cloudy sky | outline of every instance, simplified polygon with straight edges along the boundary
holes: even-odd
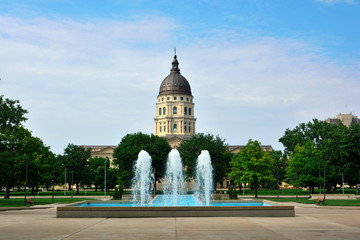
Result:
[[[229,145],[243,145],[251,138],[278,149],[284,149],[278,141],[286,129],[316,118],[322,120],[348,111],[360,117],[360,0],[253,0],[221,1],[214,0],[184,1],[154,1],[118,0],[90,1],[52,0],[12,1],[0,0],[0,94],[7,98],[20,100],[21,105],[29,111],[25,126],[29,129],[56,153],[61,154],[68,143],[91,145],[117,145],[126,134],[140,131],[149,134],[154,133],[155,104],[160,84],[169,73],[173,56],[173,48],[176,47],[181,73],[189,80],[194,98],[197,132],[209,132],[224,138]]]

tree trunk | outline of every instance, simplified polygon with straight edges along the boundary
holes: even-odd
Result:
[[[6,187],[5,197],[3,198],[8,199],[10,198],[10,187],[8,184]]]
[[[31,186],[31,195],[35,195],[35,186]]]
[[[96,184],[95,186],[95,192],[97,192],[97,190],[98,186]]]
[[[254,183],[255,194],[255,198],[258,198],[258,187],[257,178]]]
[[[76,183],[76,187],[77,195],[79,195],[79,183]]]

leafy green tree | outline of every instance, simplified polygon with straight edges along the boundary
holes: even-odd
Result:
[[[29,112],[27,110],[23,109],[20,105],[18,100],[15,100],[5,99],[3,95],[0,95],[0,133],[3,133],[17,127],[23,125],[21,124],[27,120],[27,119],[24,115]]]
[[[189,140],[187,141],[182,141],[178,149],[186,167],[186,175],[188,179],[194,178],[195,174],[196,162],[198,157],[201,153],[202,150],[208,150],[209,154],[210,154],[212,166],[214,171],[214,184],[223,180],[227,173],[232,155],[228,150],[224,139],[222,139],[218,136],[215,136],[211,134],[198,133]]]
[[[118,167],[119,171],[119,185],[124,186],[130,186],[133,175],[133,169],[134,163],[138,157],[139,151],[144,150],[148,152],[152,159],[152,166],[155,172],[155,179],[158,181],[164,176],[165,172],[165,167],[168,154],[171,150],[171,148],[165,139],[158,136],[153,135],[149,135],[139,132],[134,134],[128,134],[123,137],[118,147],[114,149],[114,153],[113,154],[114,158],[113,163]]]
[[[275,150],[268,153],[272,156],[273,160],[274,158],[273,172],[273,174],[272,172],[275,181],[270,185],[272,189],[275,186],[278,191],[277,192],[278,198],[279,196],[279,188],[281,184],[285,179],[287,162],[287,155],[283,153],[281,152],[283,151],[275,151]]]
[[[0,137],[1,141],[0,145],[2,149],[0,153],[1,165],[3,166],[0,168],[1,174],[1,182],[5,183],[6,191],[5,197],[9,198],[9,188],[16,186],[21,187],[26,185],[31,187],[33,195],[35,189],[41,184],[48,184],[47,180],[52,179],[53,175],[52,167],[54,163],[54,154],[43,143],[39,138],[32,136],[31,132],[21,126],[13,129],[7,134],[2,134]]]
[[[304,146],[296,145],[293,153],[290,157],[287,169],[287,173],[286,175],[289,180],[291,184],[295,185],[295,180],[297,176],[298,185],[302,186],[306,186],[310,188],[311,193],[314,193],[314,188],[318,186],[324,179],[318,177],[319,165],[320,160],[321,162],[321,155],[319,149],[317,149],[312,141],[307,141]]]
[[[360,125],[354,122],[350,124],[348,133],[346,137],[346,154],[347,152],[346,160],[343,165],[344,169],[344,178],[345,182],[351,186],[356,186],[354,185],[360,184]]]
[[[87,149],[82,146],[74,145],[75,144],[70,144],[65,148],[63,158],[64,164],[68,170],[69,174],[68,181],[70,186],[75,183],[76,187],[77,195],[79,195],[79,189],[80,185],[83,185],[89,182],[90,171],[89,168],[89,163],[88,159],[91,157],[90,148]]]
[[[347,136],[349,135],[349,129],[341,123],[336,124],[332,124],[314,119],[313,122],[299,124],[293,130],[287,129],[284,134],[279,140],[285,146],[285,152],[289,155],[293,154],[296,145],[304,146],[309,141],[313,142],[315,147],[318,149],[322,163],[320,163],[322,169],[318,168],[318,172],[317,176],[321,178],[325,178],[327,191],[329,191],[332,185],[336,191],[336,186],[342,182],[341,177],[346,168],[349,156],[350,145],[353,145]],[[355,176],[353,173],[351,176]]]
[[[293,129],[286,129],[284,135],[278,140],[283,144],[285,148],[285,153],[290,153],[294,151],[296,145],[300,144],[301,145],[305,145],[306,142],[311,141],[318,147],[322,144],[324,140],[328,138],[329,128],[331,127],[329,123],[322,121],[317,120],[319,119],[313,119],[313,121],[306,124],[305,123],[301,123]]]
[[[107,170],[107,179],[106,183],[107,189],[115,189],[115,188],[118,183],[118,170],[115,168],[109,168],[109,170]]]
[[[19,101],[15,100],[11,100],[3,97],[3,95],[0,95],[0,186],[4,186],[6,189],[5,198],[10,198],[10,188],[14,186],[15,180],[14,172],[14,168],[16,160],[19,156],[17,154],[19,149],[21,149],[21,143],[19,143],[19,139],[22,139],[26,131],[21,127],[23,122],[26,121],[26,117],[24,115],[28,112],[20,106]]]
[[[21,150],[17,151],[18,158],[17,159],[14,167],[15,173],[15,178],[19,186],[20,185],[24,185],[26,173],[27,170],[27,187],[30,187],[32,194],[35,194],[35,189],[37,189],[39,185],[46,185],[47,187],[51,186],[54,178],[55,164],[55,155],[51,152],[49,147],[45,146],[41,139],[32,136],[30,132],[28,132],[21,141],[22,143]]]
[[[108,158],[98,157],[94,157],[89,160],[89,166],[91,173],[91,184],[95,185],[95,190],[96,192],[99,186],[103,189],[104,189],[105,175],[105,165],[106,163],[106,167],[107,183],[109,179],[110,161]]]
[[[10,188],[14,187],[16,183],[19,185],[24,186],[25,180],[25,173],[21,177],[21,183],[19,183],[20,174],[16,172],[19,171],[19,164],[26,161],[27,155],[23,156],[23,150],[26,145],[27,141],[31,136],[30,132],[22,127],[17,127],[5,133],[1,134],[0,147],[1,148],[0,155],[1,164],[0,167],[1,185],[6,187],[5,198],[10,198]],[[23,169],[25,170],[25,166]]]
[[[259,197],[258,196],[258,189],[260,185],[267,183],[270,181],[275,181],[272,175],[274,160],[273,156],[268,152],[264,152],[261,148],[260,142],[254,141],[250,139],[245,147],[236,155],[234,155],[230,163],[232,172],[230,172],[229,177],[233,180],[235,184],[239,185],[242,183],[248,183],[254,187],[255,191],[255,198]]]

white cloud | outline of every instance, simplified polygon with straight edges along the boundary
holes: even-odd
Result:
[[[172,48],[178,40],[175,35],[183,27],[166,18],[152,17],[130,21],[101,21],[86,23],[65,20],[60,22],[43,19],[25,20],[0,16],[0,69],[2,81],[0,83],[1,94],[13,99],[20,99],[22,104],[29,112],[27,126],[59,154],[68,143],[83,144],[118,144],[126,133],[140,131],[150,133],[154,131],[155,104],[159,85],[169,72],[172,58]],[[249,138],[258,139],[264,144],[270,144],[279,149],[277,141],[287,127],[293,127],[299,123],[316,118],[324,119],[333,115],[344,109],[345,104],[356,113],[360,114],[360,110],[356,104],[360,91],[359,72],[346,67],[341,67],[321,56],[316,48],[296,40],[268,38],[257,38],[252,40],[240,41],[235,39],[227,40],[221,32],[210,39],[192,40],[189,45],[177,44],[181,72],[190,82],[195,100],[195,112],[197,119],[197,130],[203,132],[211,132],[227,139],[230,144],[245,144]]]

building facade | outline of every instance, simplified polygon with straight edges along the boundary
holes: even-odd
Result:
[[[340,114],[334,117],[335,118],[330,118],[326,120],[325,121],[331,124],[336,124],[340,122],[342,122],[345,126],[349,127],[352,122],[354,122],[360,124],[360,119],[356,116],[352,115],[352,113],[348,114],[341,114],[340,112]]]
[[[179,63],[175,54],[172,63],[172,67],[168,76],[160,83],[159,93],[157,97],[156,108],[155,129],[155,135],[165,138],[171,146],[178,146],[181,141],[190,139],[195,133],[196,129],[195,125],[196,123],[196,119],[194,115],[194,103],[190,85],[186,78],[180,74]]]
[[[156,104],[155,131],[155,135],[165,138],[171,147],[178,146],[183,141],[189,140],[196,132],[196,122],[193,97],[190,85],[186,78],[181,75],[176,54],[175,52],[169,75],[161,82]],[[114,149],[118,146],[114,145],[97,145],[93,146],[89,145],[82,145],[86,148],[91,148],[91,157],[108,157],[112,162]],[[242,150],[246,145],[231,145],[227,147],[230,153],[236,154]],[[262,145],[261,147],[263,151],[273,151],[271,145]]]

